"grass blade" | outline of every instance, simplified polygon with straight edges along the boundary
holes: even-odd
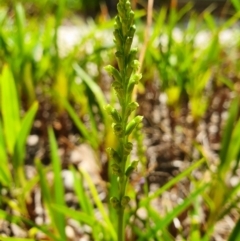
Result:
[[[104,108],[107,105],[106,100],[101,89],[100,88],[91,78],[79,65],[75,63],[73,66],[73,67],[77,74],[83,81],[86,85],[91,91],[95,97],[100,111],[103,118],[103,121],[105,125],[105,127],[108,122],[109,124],[108,119],[109,119]]]
[[[171,221],[187,208],[190,204],[194,202],[195,199],[205,191],[208,186],[209,188],[209,184],[206,184],[198,188],[185,199],[181,204],[177,206],[170,212],[157,224],[156,225],[154,229],[155,232],[159,232],[157,231],[160,230],[164,228],[168,225],[169,225]]]
[[[51,240],[56,241],[61,241],[49,231],[47,227],[43,226],[41,226],[37,225],[30,220],[26,218],[8,214],[6,211],[0,209],[0,219],[6,220],[10,222],[11,223],[19,224],[24,223],[28,225],[30,227],[34,227],[36,228],[47,235]]]
[[[3,137],[3,133],[1,121],[0,122],[0,161],[0,183],[4,186],[11,186],[11,181],[12,183],[11,176],[10,169],[9,169],[7,156],[4,139]]]
[[[83,170],[81,170],[82,173],[84,177],[87,182],[91,193],[94,201],[100,212],[103,218],[103,219],[107,225],[108,230],[113,240],[117,240],[116,232],[115,231],[113,225],[110,220],[108,215],[105,210],[103,204],[99,198],[96,188],[94,185],[94,184],[91,179],[91,178],[88,173]]]
[[[229,239],[227,240],[230,241],[239,241],[240,239],[240,219],[239,219],[234,228],[231,234],[230,235]]]
[[[24,38],[25,18],[25,14],[23,6],[19,3],[18,2],[15,6],[16,18],[17,34],[18,48],[21,54],[21,56],[24,52]]]
[[[237,11],[240,11],[240,2],[237,0],[231,0],[231,1],[233,5]]]
[[[28,111],[24,117],[21,124],[21,128],[17,137],[14,152],[14,159],[13,157],[14,162],[14,166],[17,167],[22,166],[23,164],[24,159],[25,155],[25,150],[26,140],[29,134],[33,124],[34,118],[38,109],[38,104],[39,103],[35,102]]]
[[[96,149],[98,145],[98,138],[90,133],[82,122],[79,118],[75,112],[75,111],[68,102],[67,100],[63,99],[61,100],[70,117],[71,117],[74,123],[77,127],[82,135],[91,145],[94,149]]]
[[[48,131],[49,139],[50,143],[51,157],[53,167],[54,177],[54,200],[56,204],[61,205],[65,205],[64,194],[64,188],[61,175],[61,161],[58,155],[58,148],[56,140],[52,128],[49,128]],[[65,227],[65,219],[63,215],[61,213],[55,212],[54,218],[55,216],[55,222],[61,237],[64,240],[66,240]],[[49,207],[52,208],[52,206]]]
[[[231,139],[232,131],[233,127],[237,117],[239,106],[239,100],[237,97],[232,103],[230,107],[229,114],[229,116],[226,124],[224,130],[222,139],[220,155],[220,159],[221,163],[220,164],[220,168],[224,163],[226,159],[229,146],[230,142],[228,141]]]
[[[51,195],[51,192],[49,184],[48,184],[45,176],[45,172],[43,167],[40,161],[40,160],[37,159],[35,165],[36,163],[37,171],[38,171],[42,195],[46,206],[49,211],[50,218],[52,223],[51,226],[51,227],[55,229],[53,230],[54,234],[57,233],[57,225],[55,222],[56,218],[55,217],[55,212],[52,208],[51,206],[53,202],[53,199]]]
[[[201,166],[205,161],[205,159],[201,159],[189,167],[177,176],[172,179],[168,182],[162,187],[160,188],[148,197],[147,198],[140,201],[140,206],[148,206],[149,202],[154,199],[158,197],[164,192],[184,178],[188,176],[191,172]]]
[[[79,203],[82,210],[86,213],[91,216],[94,216],[94,210],[93,206],[90,201],[90,198],[87,196],[83,186],[83,177],[81,176],[82,177],[78,176],[82,173],[77,173],[77,171],[72,167],[71,166],[71,170],[73,174],[74,178],[74,189],[76,194],[78,198]]]
[[[77,211],[62,205],[56,205],[58,204],[52,206],[52,208],[58,212],[65,215],[66,216],[78,221],[86,224],[92,227],[94,227],[95,224],[96,226],[97,220],[93,217],[95,216],[92,216],[80,211]]]
[[[7,65],[4,65],[0,80],[1,92],[0,94],[1,98],[1,109],[3,121],[3,127],[7,148],[9,154],[13,154],[14,146],[16,141],[16,137],[20,129],[21,122],[20,124],[20,122],[19,101],[15,84],[13,76],[11,72],[11,71]]]
[[[234,129],[233,130],[232,136],[231,138],[229,147],[226,159],[224,163],[221,167],[222,167],[222,170],[225,174],[231,167],[231,163],[236,160],[238,162],[239,162],[238,157],[240,150],[240,120],[239,120],[236,125]],[[236,168],[237,170],[237,167]]]

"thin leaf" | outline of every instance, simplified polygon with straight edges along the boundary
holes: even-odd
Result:
[[[11,178],[10,168],[9,167],[5,145],[4,139],[3,137],[3,133],[1,121],[0,122],[0,161],[0,183],[4,186],[10,186],[12,181]]]
[[[15,147],[14,151],[14,155],[13,159],[14,163],[14,167],[17,168],[23,166],[25,155],[26,149],[25,151],[26,140],[29,134],[33,124],[34,118],[38,109],[38,103],[36,102],[35,101],[24,117],[22,121],[21,128],[18,135],[17,135]]]
[[[20,116],[19,109],[20,111],[19,105],[19,101],[15,84],[11,71],[7,65],[4,65],[2,73],[0,80],[1,90],[0,97],[1,95],[1,102],[0,100],[2,113],[3,123],[3,128],[7,147],[8,153],[13,154],[14,147],[21,123],[20,122]]]
[[[222,164],[221,167],[222,175],[223,175],[228,172],[232,165],[233,161],[237,161],[238,156],[240,149],[240,119],[235,126],[235,127],[233,130],[229,146],[225,162],[220,164]]]
[[[103,218],[103,219],[107,225],[107,227],[113,240],[117,240],[116,232],[115,231],[113,225],[110,220],[109,217],[106,212],[102,202],[101,201],[98,195],[98,193],[94,184],[91,179],[91,178],[88,173],[83,170],[81,170],[82,173],[84,177],[87,182],[91,193],[94,201],[100,212]]]
[[[97,137],[92,135],[87,129],[84,124],[79,118],[75,111],[68,102],[67,100],[63,99],[61,100],[70,117],[71,117],[74,123],[77,127],[79,130],[81,134],[91,145],[94,149],[96,149],[98,145]]]
[[[43,200],[46,206],[49,211],[50,218],[52,223],[53,228],[54,226],[54,232],[57,228],[56,229],[55,218],[55,213],[51,206],[53,202],[52,198],[51,193],[50,185],[47,183],[46,174],[40,160],[37,159],[35,163],[37,168],[38,173],[40,178],[40,183]]]
[[[51,159],[53,167],[54,177],[54,183],[53,181],[54,187],[54,200],[56,204],[61,205],[65,205],[64,194],[64,188],[61,175],[61,161],[58,155],[58,148],[56,140],[52,128],[48,128],[48,132],[50,144],[51,155]],[[66,241],[65,226],[65,219],[63,215],[57,212],[55,212],[54,216],[55,222],[62,239]],[[52,205],[49,207],[52,208]]]
[[[91,78],[79,65],[75,63],[73,66],[73,67],[77,74],[83,81],[88,87],[91,91],[95,97],[97,101],[99,108],[103,117],[103,120],[106,125],[108,122],[108,116],[104,108],[107,104],[105,97],[103,94],[102,90],[100,88]]]
[[[228,120],[225,126],[222,138],[220,154],[220,164],[219,168],[221,169],[224,164],[226,160],[229,146],[233,128],[235,122],[238,114],[239,104],[239,98],[236,98],[232,103],[230,107]]]
[[[93,228],[94,228],[94,225],[96,225],[98,221],[94,216],[91,216],[83,212],[74,210],[65,206],[61,205],[53,205],[52,208],[58,212],[65,215],[67,217],[69,217],[73,219],[86,224]]]
[[[205,161],[205,159],[201,159],[192,165],[175,177],[168,182],[162,187],[157,190],[152,194],[148,197],[140,201],[140,206],[148,206],[149,202],[154,199],[158,197],[164,192],[184,178],[185,178],[194,170],[201,166]]]
[[[231,0],[231,1],[233,5],[237,11],[240,11],[240,4],[239,0]]]
[[[80,178],[80,173],[76,173],[78,172],[72,167],[69,169],[72,171],[74,178],[74,189],[76,194],[78,198],[79,204],[82,210],[89,215],[92,216],[94,215],[94,209],[91,203],[90,199],[91,198],[86,195],[86,191],[84,190],[83,181],[84,183],[82,175]]]
[[[240,219],[239,217],[238,221],[235,226],[231,234],[230,235],[230,236],[228,240],[229,241],[239,241],[240,239]]]
[[[34,227],[38,229],[40,231],[44,233],[50,238],[55,241],[61,241],[53,235],[51,231],[48,230],[48,227],[36,225],[35,223],[30,220],[26,218],[8,214],[6,211],[0,209],[0,219],[2,219],[11,222],[9,223],[14,223],[20,225],[18,224],[24,223],[28,225],[30,227]]]
[[[24,35],[25,23],[25,14],[24,9],[21,3],[19,3],[15,4],[16,19],[17,33],[18,48],[21,54],[24,52],[24,41],[25,33]]]
[[[170,212],[158,223],[156,225],[154,228],[155,233],[156,232],[164,228],[168,225],[169,225],[171,221],[186,209],[190,204],[194,202],[195,199],[205,191],[208,186],[209,188],[209,184],[206,184],[198,188],[185,199],[182,203],[177,206]]]

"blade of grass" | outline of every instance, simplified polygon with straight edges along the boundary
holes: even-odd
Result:
[[[51,195],[50,185],[48,184],[45,176],[46,174],[44,169],[39,159],[36,159],[35,163],[37,168],[40,180],[40,184],[43,198],[43,200],[49,212],[51,222],[51,226],[53,229],[54,234],[57,233],[58,233],[58,228],[56,223],[55,222],[56,219],[55,212],[52,208],[52,206],[51,206],[54,200],[53,199]],[[60,240],[62,240],[61,238]]]
[[[25,151],[26,140],[31,130],[35,115],[37,111],[38,107],[38,103],[36,102],[35,102],[26,114],[22,122],[20,130],[16,138],[15,147],[14,145],[13,162],[14,170],[16,174],[16,179],[19,186],[25,186],[26,180],[25,182],[24,165],[24,161],[25,155],[26,149]]]
[[[8,214],[6,211],[0,209],[0,219],[2,219],[11,222],[9,223],[14,223],[20,225],[18,224],[24,223],[31,227],[35,227],[36,228],[40,231],[44,233],[50,238],[54,241],[61,241],[55,236],[54,236],[52,232],[48,230],[48,227],[36,225],[35,223],[30,220],[26,218]]]
[[[164,192],[184,178],[185,178],[194,170],[201,166],[206,160],[203,157],[202,159],[198,161],[192,165],[175,177],[168,182],[162,187],[157,190],[152,194],[148,197],[145,198],[140,201],[140,206],[148,206],[149,202],[154,199],[158,197]]]
[[[25,18],[25,14],[24,9],[21,3],[17,3],[16,5],[15,3],[16,22],[17,30],[17,35],[18,47],[19,52],[20,50],[20,55],[23,55],[24,51],[24,38]]]
[[[91,178],[88,173],[83,170],[81,170],[81,172],[83,175],[83,176],[87,182],[91,193],[94,201],[99,210],[101,214],[103,219],[107,225],[107,227],[113,240],[117,240],[117,236],[115,231],[113,225],[110,220],[107,213],[106,212],[102,202],[101,201],[98,195],[98,193],[94,184],[91,179]]]
[[[221,162],[221,166],[220,171],[224,177],[227,172],[228,172],[231,167],[231,165],[235,160],[236,162],[240,149],[240,120],[239,120],[236,125],[234,129],[233,130],[232,135],[230,140],[229,140],[230,142],[226,158],[224,161],[225,162]]]
[[[236,241],[240,240],[240,218],[239,218],[232,232],[231,233],[229,238],[228,241]]]
[[[54,133],[52,128],[48,128],[48,132],[50,144],[51,155],[51,159],[53,167],[54,177],[54,200],[56,204],[61,205],[65,205],[64,194],[64,188],[61,175],[61,161],[58,155],[58,148]],[[55,220],[54,220],[58,229],[61,239],[66,240],[65,225],[65,219],[63,215],[61,213],[55,212]],[[52,206],[49,207],[52,208]]]
[[[73,67],[77,74],[91,91],[95,97],[97,101],[99,108],[103,117],[103,121],[105,124],[109,123],[108,119],[109,119],[104,108],[107,105],[106,100],[101,89],[100,88],[91,78],[77,63],[73,64]]]
[[[1,92],[0,97],[1,95],[1,108],[3,123],[3,127],[7,148],[9,154],[13,154],[14,147],[21,123],[20,122],[19,101],[15,84],[13,76],[11,72],[11,71],[7,65],[4,65],[2,73],[0,78]]]
[[[82,210],[90,216],[94,216],[94,210],[93,206],[90,201],[90,198],[86,195],[86,191],[84,190],[83,181],[83,177],[78,175],[80,175],[80,173],[76,173],[78,172],[72,167],[70,167],[71,172],[72,171],[74,178],[74,189],[76,194],[78,198],[79,204]]]
[[[72,119],[74,123],[77,127],[82,135],[90,144],[94,149],[96,149],[98,145],[98,138],[96,136],[92,136],[90,132],[85,126],[79,118],[75,111],[68,102],[67,100],[63,99],[61,99],[62,102],[69,115]]]
[[[230,108],[229,115],[226,126],[225,125],[225,130],[223,134],[223,139],[221,147],[220,158],[220,164],[218,168],[218,171],[224,181],[226,173],[228,172],[232,165],[233,161],[237,161],[238,163],[238,157],[240,150],[240,120],[237,121],[238,116],[239,112],[239,98],[236,98],[233,102]]]
[[[0,182],[3,186],[10,187],[12,182],[12,180],[8,162],[6,150],[5,144],[3,136],[3,133],[1,121],[0,122],[0,161]]]
[[[24,163],[23,163],[25,155],[25,150],[26,140],[29,134],[33,124],[34,118],[38,109],[38,104],[36,101],[27,112],[22,121],[20,130],[18,135],[16,139],[16,143],[15,145],[13,161],[14,161],[14,165],[15,167],[19,167],[23,166]]]
[[[69,217],[80,222],[88,225],[92,228],[93,236],[94,240],[99,240],[99,236],[101,235],[101,229],[106,235],[107,231],[106,232],[107,227],[100,221],[99,221],[93,216],[87,214],[83,212],[74,210],[65,206],[58,205],[54,205],[53,208],[55,210],[63,214],[67,217]],[[107,240],[107,238],[105,237],[106,239],[104,240]]]
[[[154,231],[157,232],[162,229],[169,225],[171,221],[186,209],[189,205],[193,203],[195,199],[205,191],[209,186],[209,184],[206,184],[199,187],[184,200],[181,204],[177,206],[170,212],[158,223],[156,225],[154,228]]]
[[[53,205],[53,207],[52,208],[56,210],[56,211],[65,215],[68,217],[70,217],[75,220],[79,221],[88,225],[94,228],[94,225],[96,225],[97,221],[94,217],[95,216],[91,216],[83,212],[74,210],[65,206],[61,205]]]
[[[236,98],[232,103],[230,107],[228,120],[225,126],[222,138],[221,148],[220,153],[220,164],[219,168],[221,169],[225,162],[227,157],[228,150],[230,143],[229,139],[230,140],[231,139],[232,131],[235,121],[236,121],[239,107],[239,98]]]
[[[240,11],[240,2],[237,0],[231,0],[231,1],[233,5],[237,11]]]

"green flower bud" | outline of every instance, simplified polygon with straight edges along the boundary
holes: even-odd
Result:
[[[121,137],[123,134],[123,130],[122,125],[117,123],[113,123],[113,125],[112,125],[115,135]]]
[[[129,204],[130,200],[130,197],[128,196],[124,196],[121,201],[121,206],[125,207]]]
[[[129,54],[128,57],[128,64],[130,64],[136,59],[137,49],[138,48],[134,48],[132,49],[131,49]]]
[[[127,90],[127,93],[130,94],[132,93],[134,87],[138,82],[141,78],[143,76],[139,73],[134,73],[130,79]]]
[[[133,60],[131,63],[131,67],[132,67],[134,72],[137,72],[140,66],[140,64],[138,60]],[[141,77],[140,78],[141,80]]]
[[[106,107],[106,111],[110,114],[113,120],[118,123],[119,121],[120,123],[122,119],[120,115],[117,110],[110,105],[107,105]]]
[[[131,75],[134,69],[133,67],[136,65],[133,66],[134,62],[136,58],[137,50],[135,47],[134,49],[130,50],[130,52],[127,59],[127,66],[126,77],[129,78],[130,78]]]
[[[116,92],[119,97],[122,98],[124,94],[124,91],[122,83],[117,81],[114,81],[112,84],[112,86]]]
[[[116,90],[121,89],[123,90],[123,86],[121,82],[117,81],[115,81],[112,83],[112,86],[115,90],[118,89]]]
[[[112,171],[115,175],[120,176],[121,176],[122,172],[120,166],[117,164],[115,163],[111,165]]]
[[[128,33],[129,27],[128,23],[126,22],[128,22],[127,19],[122,19],[122,28],[123,36],[126,37]]]
[[[115,17],[115,22],[114,26],[116,26],[115,29],[118,29],[116,28],[121,29],[122,27],[121,21],[118,15]]]
[[[121,159],[117,151],[112,148],[107,148],[107,151],[111,159],[112,158],[116,163],[120,163],[121,161]]]
[[[119,29],[115,29],[113,35],[114,33],[115,41],[115,42],[117,46],[121,46],[123,42],[123,40]]]
[[[134,35],[136,30],[136,26],[134,25],[130,27],[128,32],[128,36],[133,38]]]
[[[123,7],[124,3],[123,4],[120,0],[118,4],[117,3],[117,8],[119,16],[123,15],[124,11]]]
[[[130,94],[132,93],[134,87],[138,82],[139,81],[135,81],[138,79],[134,78],[131,78],[127,88],[127,93]]]
[[[125,153],[123,154],[127,155],[132,151],[133,145],[131,142],[127,142],[124,146],[124,151]]]
[[[129,14],[129,25],[132,25],[134,20],[134,15],[135,15],[133,11],[131,10]]]
[[[120,70],[120,71],[124,69],[124,56],[122,52],[118,51],[115,53],[115,55],[117,58],[118,66]]]
[[[115,80],[121,83],[122,81],[121,75],[120,74],[118,70],[112,66],[110,65],[109,65],[104,68],[109,74],[113,76]]]
[[[126,1],[125,6],[127,12],[131,11],[131,3],[128,1]]]
[[[128,178],[133,172],[136,168],[138,164],[139,161],[133,161],[129,167],[127,169],[125,173],[125,174]]]
[[[136,110],[139,106],[140,105],[136,102],[132,102],[127,105],[127,109],[130,113],[131,115],[131,112]]]
[[[136,116],[135,118],[128,123],[126,128],[125,135],[130,135],[132,132],[141,121],[142,121],[143,117],[144,116]]]
[[[115,207],[116,209],[119,208],[120,204],[119,200],[115,197],[111,197],[110,200],[110,202],[114,209]]]
[[[143,76],[139,73],[135,73],[134,76],[133,74],[128,85],[127,91],[130,95],[132,93],[134,86],[135,85],[136,85],[141,78]]]
[[[127,37],[125,44],[125,48],[124,49],[125,53],[128,53],[130,50],[132,44],[133,38],[134,37]]]

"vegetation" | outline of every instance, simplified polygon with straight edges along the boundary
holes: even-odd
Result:
[[[151,0],[146,10],[132,10],[129,0],[119,0],[115,22],[103,11],[93,20],[85,17],[84,22],[78,22],[80,26],[73,43],[69,48],[64,42],[61,33],[66,25],[70,30],[77,16],[71,14],[71,10],[84,12],[98,5],[96,0],[89,5],[82,1],[60,0],[57,5],[55,1],[11,1],[1,4],[0,15],[0,240],[97,240],[111,241],[136,240],[189,240],[204,241],[217,240],[220,235],[223,240],[240,241],[240,107],[240,58],[240,33],[237,28],[240,17],[240,5],[238,0],[232,0],[229,17],[222,19],[215,18],[210,8],[201,13],[194,12],[190,3],[178,10],[173,3],[171,8],[152,9]],[[67,20],[73,18],[70,27]],[[168,178],[156,178],[158,174]],[[136,61],[140,54],[140,62]]]

